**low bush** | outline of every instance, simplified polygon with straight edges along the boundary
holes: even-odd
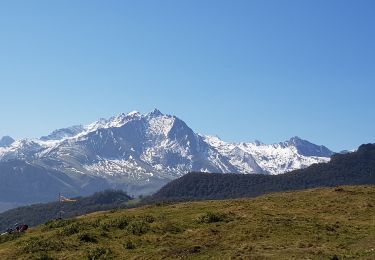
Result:
[[[87,252],[87,259],[91,260],[104,259],[108,259],[112,253],[111,249],[109,248],[99,247],[95,247],[97,248],[91,249],[91,250]]]
[[[45,223],[43,227],[43,229],[51,229],[64,227],[68,225],[73,223],[75,221],[74,219],[70,219],[64,220],[60,219],[62,220],[51,220]]]
[[[150,229],[150,224],[144,221],[134,221],[130,223],[127,228],[128,232],[135,235],[141,235],[147,233]]]
[[[154,216],[150,215],[144,215],[146,216],[142,216],[141,219],[148,223],[151,223],[155,222],[156,218]]]
[[[124,249],[128,249],[131,250],[136,248],[136,245],[131,241],[127,241],[124,246],[126,248]]]
[[[24,234],[22,233],[14,233],[12,234],[8,234],[0,236],[0,244],[10,241],[14,240],[18,238]]]
[[[126,217],[122,217],[115,219],[114,223],[114,227],[120,229],[124,229],[128,226],[129,222],[129,219]]]
[[[96,237],[95,236],[95,235],[88,233],[83,233],[78,235],[79,240],[85,242],[96,243],[98,241]]]
[[[166,221],[161,223],[155,227],[155,231],[163,234],[166,233],[176,234],[181,232],[184,230],[178,224],[171,221]]]
[[[43,238],[33,237],[22,243],[23,247],[22,248],[23,251],[29,253],[43,252],[50,251],[61,251],[64,247],[64,242],[60,240],[45,239]]]
[[[226,214],[217,212],[208,212],[198,218],[198,222],[203,223],[212,223],[226,221],[228,220],[228,218]]]
[[[64,227],[60,232],[60,234],[66,236],[70,236],[74,234],[79,233],[79,232],[82,228],[81,226],[76,223],[74,223]]]
[[[130,221],[128,217],[120,217],[118,218],[112,219],[108,219],[100,222],[99,225],[101,229],[105,231],[109,231],[109,229],[114,228],[121,229],[125,229],[128,225]]]
[[[42,254],[33,257],[33,259],[38,260],[51,260],[55,259],[51,257],[46,253],[40,253]]]

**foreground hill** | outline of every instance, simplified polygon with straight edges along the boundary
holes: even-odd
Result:
[[[317,164],[311,166],[307,168],[276,176],[256,174],[252,175],[222,174],[191,173],[169,183],[152,196],[150,200],[159,201],[177,200],[218,199],[258,196],[270,192],[293,190],[320,187],[331,187],[341,185],[350,185],[375,184],[375,144],[368,144],[360,146],[357,152],[345,154],[338,154],[334,155],[329,163]]]
[[[113,212],[101,212],[70,220],[49,222],[21,236],[0,236],[0,259],[147,259],[206,258],[221,259],[239,258],[246,259],[335,259],[340,258],[375,259],[375,186],[346,186],[337,188],[328,188],[285,193],[270,194],[259,198],[216,201],[205,201],[165,205],[157,205]]]
[[[101,210],[107,210],[126,206],[126,202],[132,199],[132,198],[122,191],[106,190],[108,191],[99,192],[87,197],[77,197],[75,202],[66,202],[62,203],[58,202],[54,202],[42,204],[38,204],[16,208],[0,214],[0,231],[3,231],[17,223],[24,223],[33,226],[41,224],[51,219],[55,219],[61,215],[65,218],[73,217]]]

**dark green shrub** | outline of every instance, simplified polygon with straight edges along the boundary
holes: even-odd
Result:
[[[179,233],[183,231],[183,228],[182,228],[176,223],[169,221],[162,223],[156,227],[156,231],[158,231],[162,233],[170,233],[175,234]]]
[[[101,221],[98,227],[104,232],[108,232],[111,226],[109,222],[110,221]]]
[[[127,249],[131,250],[136,248],[136,245],[131,241],[129,241],[125,243],[124,247]]]
[[[108,238],[109,237],[109,233],[106,231],[100,231],[99,234],[101,237],[105,237]]]
[[[222,213],[214,212],[208,212],[200,217],[199,217],[198,221],[201,223],[212,223],[226,221],[227,219],[227,218],[226,214]]]
[[[91,220],[89,223],[90,226],[96,228],[100,227],[101,226],[101,222],[100,219],[93,219],[95,220]]]
[[[130,223],[127,228],[128,232],[129,232],[135,235],[141,235],[146,233],[150,230],[150,226],[147,222],[143,221],[134,221]]]
[[[76,220],[70,219],[66,220],[51,220],[45,223],[44,226],[45,229],[51,229],[64,227],[68,225],[73,223]]]
[[[73,223],[73,224],[66,226],[60,231],[60,234],[66,236],[70,236],[74,234],[79,233],[79,232],[81,228],[77,223]]]
[[[53,260],[53,258],[48,255],[49,254],[43,253],[39,255],[34,258],[34,259],[39,260]]]
[[[146,215],[140,218],[148,223],[152,223],[156,220],[154,216],[150,215]]]
[[[31,253],[43,252],[50,251],[61,251],[64,247],[64,242],[60,240],[56,240],[46,239],[35,237],[31,237],[33,238],[30,238],[26,241],[22,243],[23,247],[22,246],[24,252]]]
[[[10,241],[14,240],[18,238],[24,234],[22,233],[12,233],[14,234],[9,234],[1,236],[0,237],[0,244]]]
[[[125,229],[128,225],[129,223],[129,219],[126,217],[123,217],[115,219],[114,227],[117,228],[121,229]]]
[[[101,221],[99,225],[101,229],[105,231],[109,231],[110,228],[125,229],[128,225],[130,221],[128,217],[119,217],[121,218],[111,219],[107,219],[103,221]]]
[[[93,260],[102,259],[108,259],[112,253],[111,249],[109,248],[99,247],[97,247],[91,250],[87,253],[87,259]]]
[[[79,234],[78,237],[80,241],[86,242],[95,243],[97,242],[97,238],[92,234],[88,233],[81,233],[83,234]]]

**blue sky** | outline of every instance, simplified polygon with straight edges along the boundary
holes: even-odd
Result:
[[[16,138],[41,136],[57,128],[83,123],[89,123],[97,119],[135,110],[147,112],[156,107],[165,113],[174,114],[182,119],[197,132],[217,135],[228,141],[251,141],[257,139],[267,143],[282,141],[296,135],[335,150],[354,148],[362,143],[375,142],[375,15],[375,1],[313,0],[308,1],[250,0],[222,1],[218,0],[100,1],[87,0],[43,1],[0,1],[0,136],[8,134]]]

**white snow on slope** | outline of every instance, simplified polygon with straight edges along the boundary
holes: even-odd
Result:
[[[143,115],[136,111],[116,116],[109,119],[101,119],[89,125],[56,130],[57,133],[53,140],[28,139],[18,140],[8,147],[0,148],[0,160],[4,160],[17,158],[28,160],[50,160],[60,162],[56,169],[92,175],[109,177],[123,176],[137,180],[148,180],[152,176],[166,176],[170,178],[176,178],[190,171],[199,171],[250,174],[254,173],[277,174],[306,167],[314,163],[329,162],[329,157],[302,156],[292,143],[274,144],[269,145],[258,142],[240,143],[232,143],[223,141],[217,137],[196,134],[176,117],[162,114],[158,109],[147,114]],[[131,140],[127,139],[130,131],[130,137],[134,134],[143,139]],[[170,132],[177,122],[179,126],[173,130],[173,137],[169,137]],[[124,126],[129,126],[125,132],[121,132]]]
[[[254,173],[251,166],[250,168],[248,163],[244,164],[243,160],[244,156],[240,156],[239,158],[233,158],[233,153],[243,153],[243,155],[251,155],[257,165],[265,171],[271,174],[279,174],[298,169],[304,168],[315,163],[324,163],[329,161],[330,159],[326,157],[304,156],[299,154],[295,146],[283,146],[280,144],[274,144],[268,145],[260,142],[240,143],[231,143],[225,142],[215,136],[202,136],[206,142],[216,148],[219,152],[225,156],[228,156],[232,158],[231,163],[243,169],[243,173]]]

